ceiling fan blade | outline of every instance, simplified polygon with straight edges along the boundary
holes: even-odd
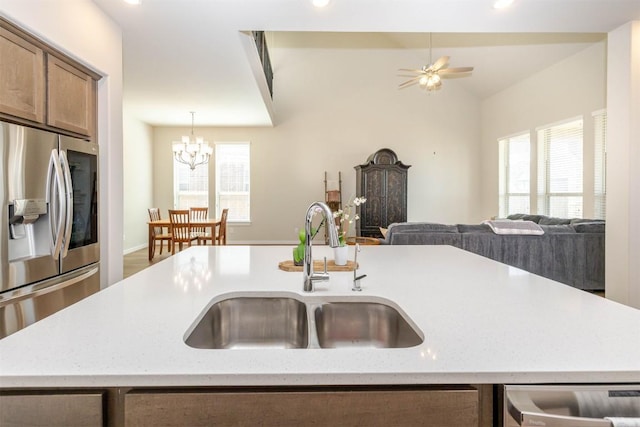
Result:
[[[439,70],[438,73],[442,75],[458,73],[464,73],[473,71],[474,67],[458,67],[456,68],[447,68]]]
[[[420,69],[400,69],[397,71],[403,71],[417,73],[424,73],[424,71]]]
[[[430,67],[433,71],[437,71],[446,66],[449,62],[449,56],[442,56]]]
[[[404,82],[399,85],[399,89],[401,89],[412,85],[417,84],[422,76],[418,76]]]

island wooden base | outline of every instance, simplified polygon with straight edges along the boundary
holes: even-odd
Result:
[[[263,387],[153,388],[122,388],[55,390],[0,390],[0,425],[18,425],[27,420],[36,425],[86,425],[89,418],[109,427],[134,426],[273,426],[366,426],[389,426],[488,427],[493,425],[493,389],[491,385],[469,386],[428,386],[394,386]],[[46,409],[60,405],[62,400],[65,411],[53,411]]]

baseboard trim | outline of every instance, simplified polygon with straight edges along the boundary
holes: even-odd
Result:
[[[148,247],[148,244],[143,244],[130,248],[126,249],[123,251],[123,255],[127,255],[129,254]]]

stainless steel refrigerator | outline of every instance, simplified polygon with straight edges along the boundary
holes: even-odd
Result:
[[[0,338],[7,336],[84,298],[99,290],[98,190],[98,146],[92,142],[0,121]]]

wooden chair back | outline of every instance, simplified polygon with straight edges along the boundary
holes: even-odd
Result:
[[[162,220],[161,219],[160,208],[149,208],[148,210],[150,221]],[[154,227],[153,229],[154,235],[157,234],[162,234],[162,228],[160,227]]]
[[[169,210],[169,214],[171,226],[171,232],[173,237],[172,254],[175,253],[176,242],[179,246],[180,250],[182,249],[183,243],[187,243],[190,247],[192,240],[197,240],[197,236],[194,236],[191,231],[190,218],[190,210]]]
[[[170,230],[164,231],[164,227],[152,227],[152,241],[153,246],[151,250],[152,258],[155,254],[156,242],[160,241],[160,254],[162,254],[165,240],[167,243],[167,248],[168,250],[172,240],[172,235]],[[159,208],[149,208],[148,210],[150,221],[162,220]]]
[[[208,217],[208,207],[192,207],[189,209],[190,213],[190,218],[192,222],[195,220],[206,220]],[[191,231],[200,237],[205,236],[206,231],[205,227],[192,226]]]
[[[217,244],[220,245],[226,245],[226,229],[228,212],[229,208],[225,208],[222,212],[220,225],[219,226],[219,231],[216,237]]]

